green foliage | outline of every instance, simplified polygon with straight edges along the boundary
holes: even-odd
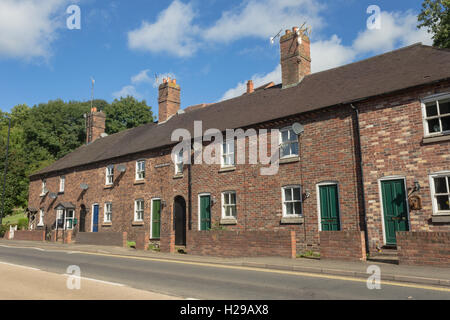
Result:
[[[445,48],[450,48],[450,0],[424,0],[422,6],[422,10],[418,17],[419,24],[418,29],[423,27],[427,28],[428,32],[433,34],[434,46]]]
[[[19,230],[24,230],[28,228],[28,218],[22,218],[18,220],[18,225],[17,223],[18,229]]]
[[[9,229],[9,225],[5,224],[1,224],[0,227],[0,238],[4,238],[3,237],[7,230],[8,231]]]
[[[311,250],[305,252],[301,254],[299,254],[298,253],[297,258],[304,258],[315,259],[319,259],[320,257],[320,253],[317,253]]]
[[[10,113],[0,112],[0,183],[3,183],[8,126],[8,119],[4,116],[11,117],[11,125],[8,164],[8,171],[6,176],[5,207],[3,216],[12,214],[14,208],[27,208],[29,175],[49,165],[59,158],[63,157],[85,143],[86,136],[84,115],[90,111],[91,102],[65,101],[58,99],[36,105],[31,108],[24,104],[18,105],[12,108]],[[115,100],[110,104],[104,100],[94,100],[92,105],[106,113],[107,117],[106,129],[109,134],[115,133],[125,129],[132,128],[145,123],[154,121],[151,109],[144,100],[140,102],[131,97]]]
[[[143,124],[148,123],[153,121],[153,115],[151,109],[144,100],[140,102],[133,97],[129,96],[125,98],[121,97],[120,100],[115,99],[110,105],[106,105],[103,110],[106,115],[106,133],[111,134],[127,129],[133,128]]]

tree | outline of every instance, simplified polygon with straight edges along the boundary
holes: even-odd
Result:
[[[429,33],[433,33],[433,45],[442,48],[450,48],[450,0],[425,0],[422,5],[422,10],[418,17],[419,24],[418,28],[426,27]]]
[[[133,128],[143,124],[148,123],[153,121],[153,114],[151,110],[151,107],[147,106],[146,101],[144,100],[140,102],[130,95],[125,98],[121,97],[120,100],[115,99],[111,104],[106,106],[103,110],[106,115],[106,133],[113,134],[123,130]]]

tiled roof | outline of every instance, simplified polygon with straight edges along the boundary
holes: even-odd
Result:
[[[122,156],[173,144],[171,134],[176,128],[186,128],[192,133],[194,120],[203,120],[203,129],[216,128],[221,130],[239,128],[306,112],[348,103],[375,96],[450,78],[450,50],[440,49],[420,44],[411,46],[340,67],[306,76],[301,83],[296,86],[285,89],[278,85],[203,107],[193,108],[187,112],[177,114],[162,124],[147,124],[99,139],[88,145],[84,145],[31,176],[39,175]]]

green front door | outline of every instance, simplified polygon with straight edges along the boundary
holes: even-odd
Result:
[[[319,186],[320,203],[321,225],[321,231],[340,231],[340,226],[339,207],[338,196],[337,185],[325,185],[323,186]]]
[[[211,219],[210,202],[210,198],[209,194],[204,196],[200,196],[200,230],[209,230],[211,227]]]
[[[153,200],[152,201],[152,231],[151,238],[154,239],[159,239],[160,237],[160,230],[161,204],[161,200],[157,199]]]
[[[396,245],[396,231],[408,231],[408,221],[406,196],[404,180],[400,179],[398,180],[389,180],[381,182],[381,187],[383,207],[386,242],[387,245]]]

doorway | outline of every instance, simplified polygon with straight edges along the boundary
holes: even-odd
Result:
[[[174,219],[175,241],[175,245],[186,246],[186,203],[183,197],[177,196],[174,200]]]
[[[79,228],[79,232],[85,232],[85,223],[87,211],[85,205],[81,205],[80,208],[80,213]]]
[[[406,193],[405,180],[404,178],[396,179],[385,179],[380,181],[380,185],[383,217],[384,225],[385,245],[396,245],[396,231],[409,231],[408,211],[408,207]]]
[[[322,184],[318,185],[319,200],[320,222],[320,231],[340,231],[341,228],[340,223],[340,214],[339,205],[338,186],[334,182],[329,184]]]

